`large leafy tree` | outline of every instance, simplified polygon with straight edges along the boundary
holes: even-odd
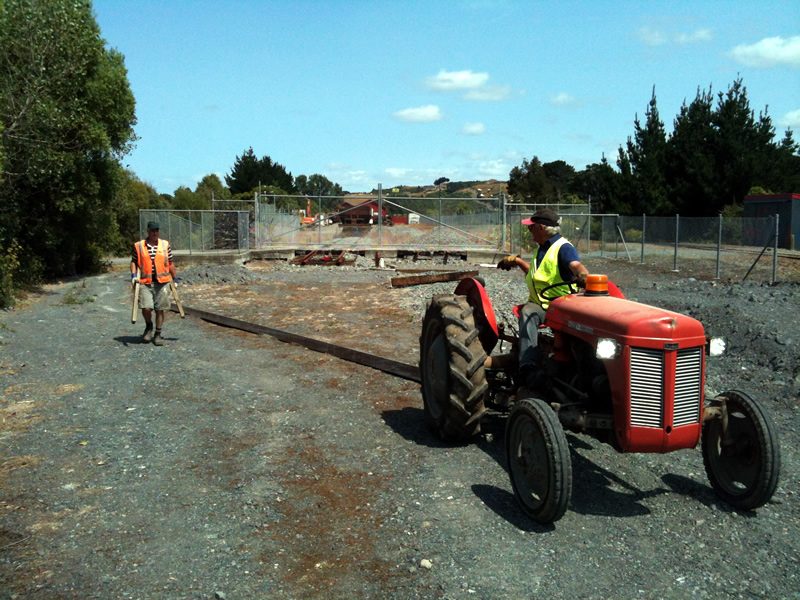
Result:
[[[673,131],[668,142],[664,169],[670,197],[677,213],[689,216],[699,216],[713,213],[716,193],[715,176],[716,162],[714,153],[716,136],[713,121],[713,96],[710,89],[706,91],[698,91],[694,100],[689,104],[684,103],[674,121]]]
[[[630,206],[624,201],[620,188],[620,175],[609,163],[607,159],[603,156],[600,163],[593,163],[581,171],[576,173],[570,184],[570,192],[591,202],[593,213],[607,213],[630,214]]]
[[[252,147],[250,147],[237,157],[229,175],[225,175],[225,181],[232,195],[249,193],[262,187],[269,186],[278,188],[285,193],[290,193],[294,191],[294,179],[284,166],[273,161],[269,156],[257,157]]]
[[[800,157],[798,153],[800,146],[795,142],[792,130],[786,130],[784,136],[779,144],[775,146],[775,150],[767,168],[768,179],[765,183],[771,189],[784,192],[800,192]]]
[[[169,204],[165,203],[153,186],[140,180],[132,171],[126,170],[122,172],[122,183],[116,195],[117,215],[117,222],[120,234],[120,242],[115,250],[119,254],[123,255],[130,251],[131,244],[140,238],[140,226],[139,211],[143,209],[162,209],[171,206],[171,199]]]
[[[675,119],[672,134],[667,138],[657,112],[656,98],[653,93],[644,126],[636,118],[634,137],[629,139],[626,148],[620,148],[618,161],[621,205],[630,205],[632,212],[662,215],[678,213],[691,216],[706,216],[721,213],[726,207],[741,205],[744,196],[755,188],[777,192],[791,192],[800,189],[800,159],[797,155],[798,148],[789,129],[779,144],[774,141],[775,129],[765,109],[757,117],[750,106],[746,88],[741,79],[736,79],[725,92],[717,93],[716,105],[711,90],[698,92],[691,104],[684,103]]]
[[[634,136],[628,138],[625,150],[620,147],[618,165],[623,173],[629,166],[631,175],[628,181],[633,185],[628,195],[632,198],[631,208],[635,213],[666,214],[673,212],[673,206],[668,196],[665,177],[665,168],[667,140],[665,129],[658,110],[654,88],[645,115],[645,121],[643,125],[637,115],[634,122]]]
[[[309,176],[301,175],[295,179],[295,186],[298,193],[307,195],[322,196],[340,196],[344,193],[342,187],[338,184],[331,181],[323,175],[319,174],[313,174]]]
[[[561,201],[568,192],[575,177],[575,168],[562,160],[557,160],[542,165],[552,195],[554,195],[558,201]]]
[[[88,0],[5,0],[0,3],[0,144],[4,158],[0,192],[0,248],[17,242],[23,249],[20,257],[29,276],[37,271],[45,275],[59,275],[91,270],[100,266],[103,254],[120,243],[116,193],[125,179],[119,161],[134,140],[135,102],[128,83],[123,58],[119,52],[106,48]]]
[[[204,177],[197,185],[194,193],[203,199],[204,208],[213,209],[213,200],[221,200],[230,199],[231,193],[223,184],[217,175],[212,173]]]
[[[509,194],[518,202],[527,203],[541,203],[546,201],[549,188],[546,174],[539,158],[535,156],[530,160],[524,159],[522,165],[513,167],[509,174],[508,189]]]
[[[714,148],[716,165],[717,191],[713,200],[712,208],[716,210],[727,204],[740,203],[753,185],[769,184],[764,179],[764,173],[769,172],[769,164],[774,156],[773,140],[775,133],[770,117],[764,112],[760,113],[757,119],[750,105],[746,89],[741,79],[737,79],[725,93],[719,93],[717,106],[712,117],[712,122],[715,132]]]

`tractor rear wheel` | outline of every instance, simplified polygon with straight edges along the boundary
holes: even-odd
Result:
[[[739,391],[731,391],[723,394],[727,419],[727,429],[722,418],[711,420],[704,425],[702,433],[702,449],[705,469],[713,489],[724,501],[738,509],[751,510],[760,507],[770,500],[777,487],[780,469],[780,450],[776,430],[766,412],[748,395]]]
[[[466,441],[480,431],[480,418],[485,411],[484,401],[488,388],[485,373],[484,362],[486,358],[474,321],[472,309],[464,296],[452,295],[435,296],[430,302],[424,318],[420,343],[420,367],[422,390],[426,419],[431,428],[445,441]]]
[[[539,523],[546,524],[556,521],[563,516],[569,503],[572,490],[572,467],[568,443],[563,429],[554,411],[542,399],[528,398],[517,402],[509,417],[505,434],[508,469],[515,496],[525,513]]]

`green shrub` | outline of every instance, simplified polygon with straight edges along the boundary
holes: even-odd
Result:
[[[21,247],[14,239],[6,248],[0,248],[0,308],[6,308],[14,305],[14,291],[18,284],[19,275]]]
[[[642,238],[642,233],[641,229],[629,228],[624,231],[624,237],[626,242],[641,242]]]

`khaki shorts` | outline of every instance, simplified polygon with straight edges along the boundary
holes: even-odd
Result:
[[[148,285],[140,284],[139,305],[141,309],[154,309],[160,311],[165,310],[169,310],[171,306],[171,300],[169,291],[169,283],[160,284],[160,282]]]

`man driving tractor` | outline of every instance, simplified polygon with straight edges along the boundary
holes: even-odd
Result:
[[[530,264],[517,255],[509,255],[502,259],[497,266],[505,271],[519,266],[526,274],[526,281],[529,292],[529,299],[522,307],[519,314],[519,372],[520,380],[527,388],[534,389],[539,387],[542,375],[536,367],[540,359],[537,348],[539,326],[544,322],[545,312],[553,299],[570,293],[570,284],[576,284],[580,288],[585,288],[588,270],[581,262],[577,249],[565,238],[560,235],[560,216],[553,210],[545,208],[537,210],[531,217],[520,222],[527,227],[538,247],[538,251]]]

